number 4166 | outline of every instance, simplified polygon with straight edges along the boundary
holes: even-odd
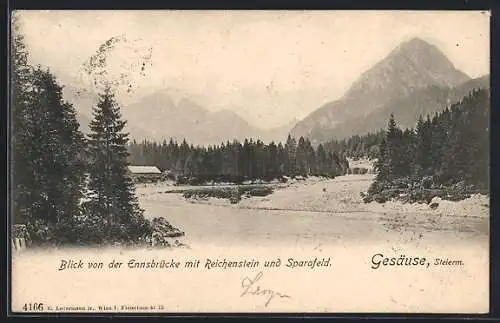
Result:
[[[23,307],[23,310],[26,311],[43,311],[44,309],[44,304],[42,303],[25,303]]]

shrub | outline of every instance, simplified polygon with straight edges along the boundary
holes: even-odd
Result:
[[[420,187],[424,189],[430,189],[434,183],[432,176],[426,176],[421,180]]]
[[[389,182],[385,181],[374,181],[370,186],[367,193],[369,194],[367,195],[373,195],[379,193],[385,189],[390,188],[391,186]]]
[[[365,174],[369,171],[368,170],[367,168],[358,167],[355,167],[351,169],[350,167],[348,170],[348,174]]]
[[[189,190],[183,193],[184,198],[210,198],[208,197],[216,198],[229,199],[233,204],[237,203],[241,200],[241,196],[245,195],[250,196],[259,196],[263,197],[273,193],[273,188],[266,186],[239,186],[235,188],[209,188],[195,189]]]

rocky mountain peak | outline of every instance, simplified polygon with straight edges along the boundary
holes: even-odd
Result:
[[[296,124],[292,132],[296,136],[306,136],[315,139],[316,136],[325,137],[329,134],[333,134],[332,129],[352,118],[363,118],[382,108],[391,102],[401,100],[413,93],[431,87],[452,88],[470,80],[469,76],[454,67],[450,60],[445,56],[437,46],[419,38],[413,38],[403,42],[368,70],[361,74],[348,90],[343,97],[338,100],[327,103]]]

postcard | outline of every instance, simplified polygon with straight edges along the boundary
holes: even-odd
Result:
[[[490,13],[482,11],[312,11],[54,10],[19,10],[12,13],[10,63],[10,172],[11,308],[14,313],[454,313],[485,313],[489,312],[490,152]]]

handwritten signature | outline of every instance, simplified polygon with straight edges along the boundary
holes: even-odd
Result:
[[[267,301],[264,303],[266,308],[275,297],[284,298],[291,298],[291,296],[274,291],[270,289],[261,289],[261,286],[255,284],[263,277],[263,273],[261,270],[253,279],[248,277],[243,278],[241,283],[241,287],[245,289],[240,296],[241,297],[248,295],[258,295],[267,296]]]

